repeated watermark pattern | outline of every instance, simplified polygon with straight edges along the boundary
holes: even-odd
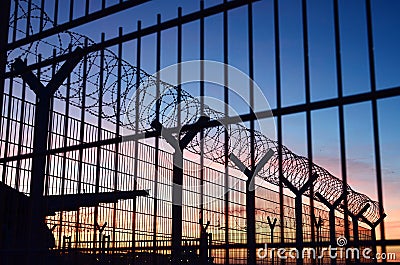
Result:
[[[275,122],[272,117],[258,117],[258,110],[263,109],[267,114],[271,109],[268,100],[259,86],[247,74],[232,66],[215,61],[201,60],[195,60],[172,65],[162,69],[152,75],[144,75],[143,81],[134,93],[130,93],[130,97],[122,124],[128,124],[130,129],[142,132],[158,130],[164,140],[160,142],[160,150],[166,150],[174,153],[174,156],[162,156],[162,164],[168,164],[181,169],[184,174],[191,175],[201,174],[202,167],[183,167],[183,152],[186,151],[186,158],[199,164],[203,162],[203,166],[220,166],[219,170],[224,171],[225,161],[225,141],[228,154],[237,158],[248,169],[251,165],[251,134],[240,114],[250,112],[254,114],[255,142],[256,147],[255,158],[257,164],[269,149],[277,150]],[[217,198],[224,198],[226,190],[213,188],[214,183],[224,183],[225,174],[211,176],[205,183],[189,182],[185,184],[184,191],[198,193],[201,189],[210,191],[210,196],[206,196],[200,201],[197,196],[189,196],[184,203],[188,206],[197,206],[201,204],[213,203]],[[208,120],[219,121],[218,126],[206,127],[202,129],[191,127],[192,139],[185,141],[181,141],[189,134],[183,130],[184,126],[201,124],[201,118],[205,124]],[[262,165],[257,171],[259,176],[267,177],[275,174],[277,161]],[[188,93],[202,84],[209,86],[207,96]],[[218,96],[217,90],[228,92],[229,97],[229,105]],[[159,199],[170,200],[171,194],[166,192],[156,194]],[[239,177],[229,182],[230,188],[234,188],[240,182]],[[182,205],[182,196],[178,195],[176,200],[172,199],[173,205]],[[174,190],[183,190],[183,184],[173,183]],[[130,134],[123,136],[122,141],[130,141]],[[229,160],[229,166],[239,168],[235,163]],[[254,97],[250,97],[249,89],[250,86]],[[254,183],[257,173],[252,176]],[[229,84],[225,77],[229,75]],[[253,185],[254,189],[260,186]],[[203,70],[203,76],[199,75]],[[229,135],[226,140],[225,134]]]

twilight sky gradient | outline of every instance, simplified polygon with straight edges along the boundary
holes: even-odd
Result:
[[[308,5],[311,92],[311,100],[315,101],[337,97],[337,90],[333,25],[333,1],[309,0]],[[379,121],[384,197],[384,206],[388,215],[386,222],[386,238],[400,238],[400,177],[400,148],[399,131],[400,97],[378,100]],[[373,199],[377,200],[371,104],[365,103],[344,106],[345,118],[347,169],[349,184],[356,190],[366,194]],[[340,9],[343,80],[344,96],[370,91],[369,78],[367,40],[365,18],[365,1],[357,0],[340,0]],[[301,12],[301,0],[280,0],[280,5],[282,92],[282,106],[296,105],[305,102]],[[400,31],[400,1],[392,0],[372,0],[377,84],[378,89],[400,86]],[[99,41],[101,32],[106,32],[106,39],[118,35],[118,26],[123,26],[126,33],[136,29],[137,20],[142,20],[143,28],[156,23],[156,14],[161,12],[163,21],[176,17],[178,6],[183,6],[183,15],[199,9],[199,0],[156,0],[136,8],[73,30]],[[263,0],[254,4],[254,36],[255,80],[264,92],[272,108],[276,106],[273,26],[273,1]],[[338,113],[337,107],[312,112],[312,126],[314,161],[341,179]],[[229,63],[243,71],[248,73],[247,18],[247,6],[229,12]],[[284,144],[299,155],[307,156],[305,113],[283,117]],[[206,59],[210,60],[223,61],[222,15],[216,15],[205,19],[206,35]],[[199,59],[199,21],[183,26],[183,61]],[[176,29],[171,29],[162,33],[162,67],[176,63],[177,52],[176,43]],[[155,35],[143,38],[142,61],[144,70],[150,73],[155,73]],[[124,58],[134,64],[136,51],[135,40],[124,45]],[[222,99],[222,88],[208,87],[205,94]],[[82,16],[84,8],[77,6],[85,1],[76,1],[75,16]],[[205,7],[217,4],[222,0],[206,0]],[[67,1],[60,1],[60,10],[68,10]],[[91,1],[93,11],[97,8],[100,1]],[[68,12],[60,12],[60,16],[68,17]],[[264,106],[257,106],[257,110],[262,110]],[[107,2],[116,4],[117,0]],[[248,111],[246,106],[242,112]]]

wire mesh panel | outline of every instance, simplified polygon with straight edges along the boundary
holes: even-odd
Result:
[[[396,99],[400,94],[399,86],[386,89],[379,88],[377,78],[379,71],[374,43],[382,27],[379,16],[383,9],[380,4],[367,0],[361,4],[349,4],[333,0],[322,3],[299,1],[289,4],[284,1],[261,0],[183,1],[175,13],[169,11],[174,4],[161,1],[131,0],[74,1],[6,0],[0,15],[0,77],[0,139],[1,215],[0,251],[5,251],[4,264],[19,264],[35,259],[41,264],[60,262],[134,264],[276,264],[283,260],[278,254],[278,247],[300,251],[309,247],[323,257],[289,257],[284,264],[340,264],[348,262],[370,262],[368,258],[344,257],[331,258],[324,247],[351,247],[386,252],[386,246],[399,246],[398,239],[386,240],[382,176],[391,170],[398,173],[391,163],[382,162],[381,140],[379,124],[386,120],[378,115],[379,103],[385,111],[384,100]],[[353,40],[363,42],[366,56],[361,60],[346,55],[349,48],[346,26],[356,26],[345,19],[353,9],[365,36]],[[359,169],[352,160],[358,153],[350,146],[364,145],[368,140],[373,154],[364,165],[372,169],[364,177],[374,184],[373,189],[358,191]],[[363,136],[353,133],[352,106],[371,112],[356,123],[363,128]],[[366,69],[359,67],[354,79],[347,78],[349,65],[365,65]],[[348,83],[357,80],[371,89],[349,90]],[[220,67],[210,71],[206,60],[220,61]],[[263,122],[271,122],[276,128],[264,131]],[[329,160],[324,160],[322,148],[328,148]],[[327,140],[334,134],[337,150]],[[268,101],[260,103],[261,94],[267,94]],[[198,60],[187,68],[183,62]],[[218,82],[206,82],[215,75]],[[136,194],[122,197],[129,192],[145,192]],[[24,257],[14,257],[12,253],[22,253]],[[246,75],[245,83],[236,77]],[[328,29],[323,33],[317,24]],[[330,49],[322,52],[320,45]],[[317,19],[323,13],[325,21]]]

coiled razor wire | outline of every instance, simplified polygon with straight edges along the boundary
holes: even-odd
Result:
[[[119,122],[121,126],[141,132],[154,130],[149,126],[156,117],[156,110],[155,106],[158,99],[160,104],[159,121],[167,128],[177,126],[177,114],[180,107],[181,124],[192,124],[203,114],[214,120],[222,119],[225,115],[205,105],[182,89],[179,101],[176,87],[159,80],[160,98],[156,97],[157,78],[135,67],[120,58],[110,49],[105,49],[102,57],[100,51],[92,52],[86,56],[86,71],[84,71],[84,64],[82,60],[71,74],[69,101],[73,106],[82,107],[83,96],[82,89],[85,85],[85,110],[96,116],[107,120],[113,123]],[[229,135],[229,152],[234,154],[249,167],[250,155],[250,130],[241,124],[232,124],[225,126],[220,126],[204,129],[204,152],[200,150],[200,137],[193,139],[187,148],[190,152],[201,155],[215,162],[224,164],[224,134],[226,128]],[[318,192],[331,204],[340,197],[343,191],[343,182],[323,168],[315,164],[309,165],[310,161],[305,157],[294,154],[285,146],[281,146],[283,175],[298,189],[306,183],[310,175],[309,168],[319,176],[314,183],[314,192]],[[36,41],[8,52],[8,58],[9,68],[15,58],[19,57],[31,63],[39,61],[39,54],[45,59],[66,54],[75,47],[84,47],[85,40],[89,46],[96,43],[87,37],[72,31],[65,31],[48,38]],[[39,32],[37,27],[39,19],[43,20],[44,29],[55,25],[47,14],[37,5],[32,3],[29,9],[27,0],[19,0],[17,16],[11,16],[10,27],[19,34],[25,34],[28,28],[30,35]],[[272,157],[258,174],[259,177],[275,185],[279,185],[278,143],[259,132],[255,130],[255,157],[258,162],[268,149],[272,149],[275,153]],[[355,191],[347,184],[348,210],[355,215],[367,204],[371,205],[364,215],[370,222],[375,222],[380,218],[379,203],[362,194]],[[41,81],[45,84],[51,80],[51,67],[41,69]],[[67,83],[56,92],[55,97],[62,100],[66,100]],[[104,58],[103,65],[103,84],[100,83],[101,58]],[[120,104],[120,115],[126,119],[117,119],[118,97]],[[102,108],[99,114],[99,101],[102,97]],[[140,76],[140,83],[137,87],[136,76]],[[55,65],[57,71],[61,66],[61,62]],[[31,23],[26,27],[28,15]],[[135,107],[135,102],[139,102],[138,111]],[[120,76],[118,74],[119,63],[121,68]],[[336,209],[343,212],[342,208]]]

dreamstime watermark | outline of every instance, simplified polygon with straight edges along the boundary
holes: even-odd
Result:
[[[337,247],[332,247],[330,244],[328,247],[314,248],[306,247],[301,250],[294,248],[272,248],[268,249],[268,245],[266,243],[264,247],[257,250],[257,257],[261,259],[271,258],[276,256],[279,259],[296,259],[300,258],[302,259],[306,258],[311,259],[321,259],[325,258],[336,259],[340,258],[341,259],[360,259],[361,257],[368,260],[396,260],[396,253],[374,253],[371,248],[362,248],[346,247],[347,243],[347,239],[343,236],[337,237]]]

